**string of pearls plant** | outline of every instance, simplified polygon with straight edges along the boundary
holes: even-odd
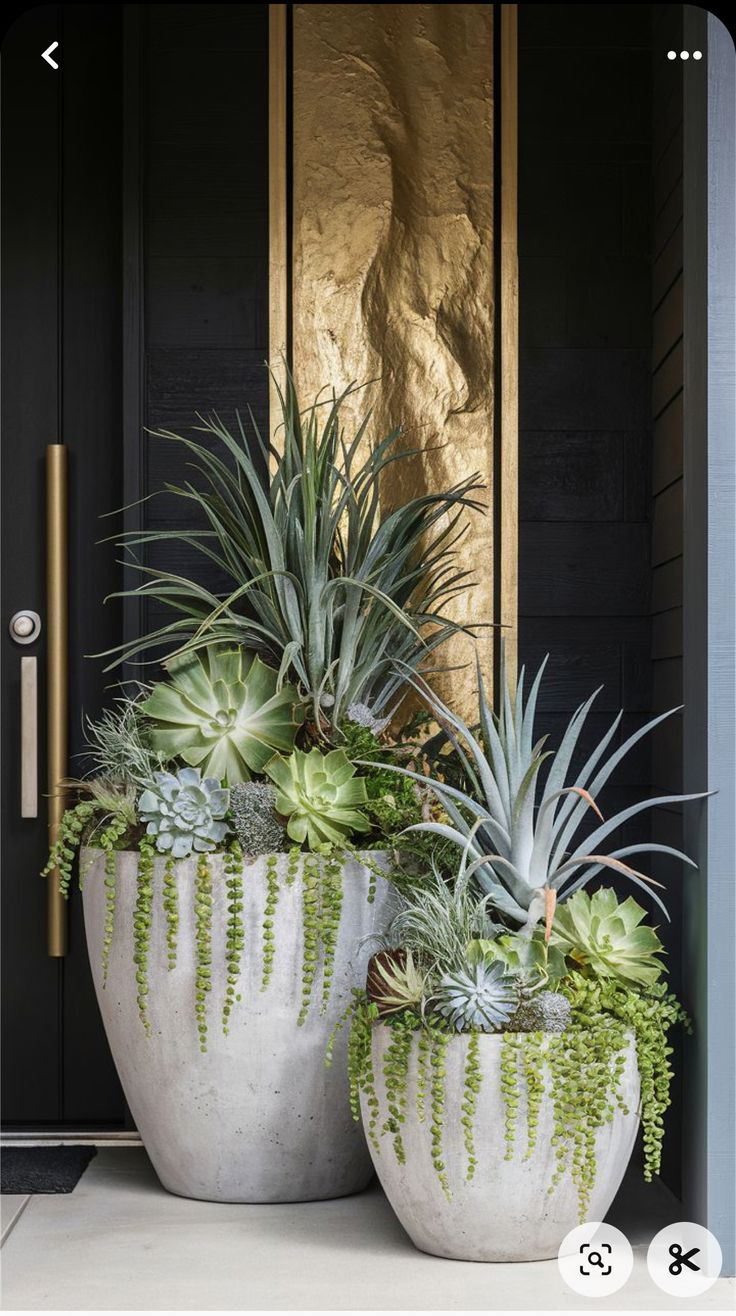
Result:
[[[313,1004],[324,1015],[331,999],[334,967],[343,900],[344,864],[355,852],[335,848],[323,854],[310,854],[293,847],[288,853],[266,857],[266,898],[260,928],[252,928],[248,941],[255,946],[260,942],[262,992],[269,989],[278,948],[275,935],[275,918],[281,887],[294,887],[301,872],[303,927],[300,1006],[297,1023],[303,1024]],[[181,917],[178,862],[170,855],[165,858],[162,873],[155,846],[145,836],[138,841],[136,891],[131,952],[139,1014],[144,1027],[150,1035],[148,967],[153,926],[160,910],[164,923],[168,971],[177,970],[177,948]],[[222,854],[227,913],[222,951],[228,973],[222,1013],[222,1030],[227,1035],[234,1006],[242,998],[237,990],[248,931],[243,921],[244,893],[250,865],[236,838]],[[194,888],[194,915],[196,954],[195,1017],[202,1052],[207,1051],[208,999],[212,987],[214,886],[210,854],[198,855]],[[119,836],[100,833],[93,839],[103,855],[103,879],[105,890],[105,919],[102,943],[102,987],[107,988],[112,942],[117,933],[117,850],[114,845]],[[64,828],[64,872],[60,876],[60,889],[68,899],[74,860],[90,815],[86,809],[76,805],[74,822]],[[320,1000],[313,1001],[314,985],[321,972]],[[58,848],[48,863],[58,868]],[[374,872],[386,875],[377,865]]]
[[[580,1218],[585,1218],[596,1173],[596,1135],[619,1107],[625,1111],[620,1092],[628,1039],[633,1034],[641,1079],[641,1110],[645,1180],[659,1172],[664,1128],[663,1115],[668,1106],[671,1076],[669,1030],[677,1022],[689,1027],[689,1020],[674,996],[663,992],[645,998],[621,984],[604,984],[573,974],[563,988],[573,1010],[565,1032],[502,1032],[500,1081],[506,1115],[506,1158],[529,1157],[535,1150],[541,1102],[548,1095],[554,1111],[555,1170],[548,1189],[552,1193],[567,1173],[577,1188]],[[392,1034],[382,1062],[388,1115],[379,1132],[391,1134],[394,1153],[401,1164],[405,1158],[401,1130],[406,1118],[409,1069],[415,1063],[415,1108],[420,1123],[430,1120],[432,1162],[442,1189],[450,1197],[443,1152],[443,1134],[446,1117],[446,1053],[455,1032],[436,1020],[408,1012],[382,1018]],[[377,1004],[364,993],[357,993],[351,1008],[348,1059],[351,1110],[358,1119],[362,1092],[369,1114],[365,1131],[377,1151],[381,1103],[376,1092],[372,1047],[373,1027],[381,1018]],[[470,1182],[478,1169],[473,1132],[484,1077],[479,1058],[479,1031],[469,1031],[462,1090],[452,1111],[452,1123],[461,1123],[467,1159],[466,1178]],[[525,1108],[525,1128],[520,1127],[521,1106]]]
[[[194,1015],[201,1049],[206,1051],[215,955],[225,957],[226,981],[221,1023],[225,1034],[231,1025],[245,953],[260,953],[260,991],[270,991],[278,954],[279,905],[298,882],[303,934],[299,983],[298,1023],[302,1026],[313,1008],[324,1016],[330,1004],[343,905],[345,865],[353,858],[369,873],[365,899],[371,905],[386,868],[369,851],[389,848],[394,838],[385,828],[401,829],[421,818],[420,793],[409,779],[398,779],[376,760],[389,751],[379,737],[386,723],[373,723],[369,708],[356,706],[357,721],[330,728],[339,745],[304,725],[305,709],[296,688],[280,681],[278,673],[249,651],[216,645],[170,660],[168,679],[118,698],[97,722],[87,723],[88,751],[95,775],[66,786],[80,797],[65,811],[45,869],[68,899],[78,852],[84,844],[94,857],[79,867],[80,888],[97,851],[102,851],[105,900],[102,945],[102,988],[108,983],[119,899],[117,857],[121,850],[138,855],[131,952],[139,1016],[150,1034],[149,966],[154,924],[162,917],[168,971],[176,974],[183,917],[180,863],[195,863],[192,918],[195,943]],[[255,880],[255,863],[266,890],[257,927],[244,926],[247,884]],[[225,894],[224,946],[219,918],[212,928],[221,880]],[[367,756],[359,771],[357,755]]]

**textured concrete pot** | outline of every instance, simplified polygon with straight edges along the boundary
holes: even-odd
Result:
[[[201,1054],[195,1016],[196,950],[194,899],[196,859],[179,862],[176,872],[179,920],[176,968],[168,969],[163,893],[164,860],[156,860],[147,977],[150,1036],[141,1024],[136,999],[133,922],[138,854],[125,852],[117,857],[115,922],[106,987],[101,984],[106,891],[101,853],[85,851],[81,863],[94,859],[84,881],[84,916],[91,966],[107,1036],[131,1113],[162,1184],[177,1195],[214,1201],[279,1202],[323,1199],[361,1191],[373,1175],[361,1129],[352,1122],[348,1104],[345,1028],[339,1033],[331,1069],[323,1064],[329,1034],[349,1001],[352,987],[364,985],[370,949],[364,939],[385,926],[390,915],[391,889],[379,876],[373,903],[368,902],[371,874],[361,863],[350,859],[343,868],[343,903],[335,952],[332,990],[326,1013],[321,1015],[322,965],[318,964],[309,1012],[302,1026],[296,1026],[301,1004],[304,933],[302,865],[291,886],[287,881],[287,855],[278,855],[279,898],[273,918],[274,960],[269,986],[262,992],[263,924],[267,889],[265,857],[244,866],[242,918],[245,936],[236,1001],[224,1036],[221,1021],[227,983],[225,945],[227,898],[222,859],[210,857],[213,881],[211,991],[207,993],[207,1051]],[[383,866],[386,857],[374,852],[372,859]]]
[[[463,1142],[462,1106],[468,1038],[454,1037],[447,1048],[442,1150],[451,1200],[444,1194],[431,1158],[431,1119],[428,1097],[424,1124],[416,1114],[417,1052],[412,1050],[408,1078],[406,1119],[401,1132],[407,1161],[397,1162],[390,1134],[379,1134],[380,1155],[371,1147],[375,1168],[394,1211],[415,1245],[424,1252],[458,1260],[493,1262],[533,1261],[555,1257],[567,1232],[579,1223],[577,1193],[567,1174],[551,1194],[547,1192],[554,1172],[552,1102],[545,1097],[540,1110],[536,1148],[528,1160],[523,1160],[526,1120],[523,1086],[517,1125],[517,1149],[512,1160],[506,1160],[505,1113],[500,1074],[501,1039],[497,1034],[479,1037],[479,1062],[483,1075],[474,1123],[476,1170],[473,1180],[466,1182],[467,1153]],[[587,1215],[589,1220],[603,1220],[619,1186],[632,1151],[638,1126],[639,1078],[632,1037],[620,1089],[630,1114],[617,1111],[611,1123],[599,1131],[597,1141],[597,1176]],[[391,1036],[388,1026],[373,1026],[373,1064],[380,1111],[377,1128],[381,1129],[388,1113],[383,1076],[383,1057]],[[368,1116],[365,1099],[361,1097],[363,1118]]]

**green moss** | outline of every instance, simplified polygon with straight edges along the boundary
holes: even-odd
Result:
[[[373,839],[385,843],[386,838],[395,838],[408,827],[421,820],[421,810],[415,786],[410,778],[382,767],[380,763],[395,762],[400,766],[405,766],[405,759],[401,762],[390,746],[380,741],[369,728],[347,721],[340,728],[347,757],[354,762],[361,761],[358,770],[366,783],[367,802],[363,809],[373,825]]]

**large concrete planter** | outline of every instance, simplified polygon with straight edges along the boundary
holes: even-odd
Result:
[[[321,963],[317,969],[311,1007],[302,1026],[296,1026],[301,1004],[304,935],[302,866],[291,885],[287,882],[287,855],[278,856],[279,898],[273,918],[274,964],[268,988],[262,992],[263,926],[267,887],[265,857],[246,864],[243,875],[245,939],[238,990],[226,1036],[220,1026],[226,989],[225,938],[227,903],[222,859],[209,857],[213,881],[211,991],[207,993],[207,1051],[201,1054],[195,1016],[196,950],[194,899],[196,859],[177,864],[179,923],[176,968],[167,968],[166,923],[163,906],[164,860],[156,860],[147,978],[150,1036],[142,1026],[136,1001],[133,917],[136,898],[138,854],[124,852],[117,857],[115,922],[106,987],[101,984],[105,912],[104,866],[99,851],[82,854],[83,866],[94,856],[84,880],[84,917],[91,964],[104,1025],[126,1098],[156,1172],[167,1190],[186,1197],[229,1202],[290,1202],[336,1197],[363,1189],[373,1175],[362,1132],[352,1121],[348,1104],[345,1028],[338,1037],[331,1069],[323,1063],[330,1031],[347,1006],[353,986],[363,986],[370,949],[365,939],[387,925],[391,900],[389,883],[375,877],[375,899],[369,904],[370,873],[358,860],[349,860],[343,868],[343,903],[336,948],[331,996],[325,1013],[320,1015]]]
[[[529,1159],[524,1159],[526,1112],[523,1096],[519,1107],[517,1147],[512,1160],[506,1160],[505,1113],[500,1074],[501,1036],[489,1035],[478,1038],[482,1080],[473,1127],[477,1168],[470,1183],[465,1179],[467,1160],[461,1121],[467,1037],[453,1037],[447,1049],[442,1148],[451,1201],[445,1196],[432,1163],[430,1111],[422,1124],[416,1113],[417,1058],[414,1046],[409,1066],[406,1119],[401,1131],[406,1160],[401,1165],[395,1156],[390,1134],[379,1134],[380,1155],[371,1147],[375,1168],[394,1211],[415,1245],[426,1253],[461,1260],[489,1262],[533,1261],[555,1257],[567,1232],[579,1223],[577,1193],[567,1174],[552,1193],[548,1192],[554,1170],[552,1102],[545,1097],[540,1111],[536,1147]],[[619,1186],[632,1151],[638,1126],[639,1078],[632,1037],[620,1090],[630,1113],[616,1112],[610,1125],[602,1127],[597,1137],[597,1175],[587,1215],[589,1220],[603,1220]],[[376,1092],[380,1104],[379,1131],[388,1115],[382,1062],[390,1037],[390,1028],[382,1025],[373,1028],[373,1062]],[[369,1114],[364,1096],[361,1101],[364,1120]]]

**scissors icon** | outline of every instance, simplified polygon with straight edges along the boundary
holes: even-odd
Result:
[[[672,1243],[669,1248],[669,1253],[674,1259],[669,1266],[669,1273],[675,1277],[680,1275],[684,1265],[690,1270],[696,1272],[700,1270],[699,1266],[693,1263],[692,1258],[699,1253],[700,1249],[696,1247],[691,1248],[687,1253],[683,1253],[681,1246],[676,1243]]]

